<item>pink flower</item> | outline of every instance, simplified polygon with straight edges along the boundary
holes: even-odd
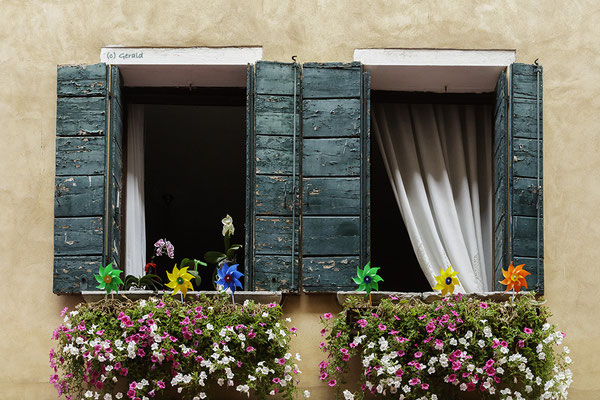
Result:
[[[127,396],[130,398],[134,398],[135,396],[135,391],[130,389],[129,391],[128,389]]]
[[[278,361],[278,362],[280,365],[284,365],[286,361],[286,359],[284,358],[280,358]]]
[[[529,328],[525,327],[524,326],[523,330],[526,334],[530,334],[533,333],[533,330]]]
[[[488,376],[494,376],[496,372],[496,369],[490,366],[491,367],[486,368],[486,371],[485,371]]]
[[[322,329],[320,333],[321,333],[321,336],[324,336],[326,333],[326,329]]]
[[[414,357],[416,358],[420,358],[422,356],[422,352],[416,352],[415,354],[414,352]]]
[[[461,362],[457,361],[453,361],[452,364],[452,368],[455,372],[456,371],[460,369],[462,365]]]
[[[63,317],[65,316],[68,310],[68,307],[66,307],[60,312],[60,316]]]
[[[523,348],[525,345],[525,344],[524,340],[519,340],[518,342],[518,346],[519,348]]]
[[[289,329],[291,333],[296,334],[297,332],[297,328],[293,327],[292,327]]]
[[[328,384],[330,387],[334,387],[337,383],[338,382],[334,379],[333,379],[329,381]]]
[[[428,317],[425,315],[421,315],[417,318],[420,320],[423,320],[424,319]]]
[[[481,302],[479,306],[482,308],[487,309],[489,307],[487,303]]]
[[[426,327],[426,330],[428,333],[432,333],[435,329],[435,325],[430,322],[431,323],[428,323]]]
[[[195,329],[194,332],[195,334],[200,335],[204,332],[200,329]]]
[[[421,386],[422,389],[424,390],[428,390],[429,388],[429,384],[425,383],[424,382]]]
[[[321,380],[325,380],[327,378],[328,374],[324,372],[322,373],[321,374],[319,378]]]
[[[330,313],[324,313],[322,317],[323,319],[328,320],[332,318],[332,314]]]
[[[399,377],[403,376],[404,372],[400,367],[396,372],[397,373],[395,373],[397,377]]]
[[[447,377],[447,381],[451,383],[452,382],[454,382],[457,378],[456,374],[452,374]]]
[[[390,294],[389,297],[391,300],[398,300],[398,297],[394,296]]]
[[[342,356],[342,360],[347,362],[348,360],[349,362],[350,356],[349,354],[345,354]]]
[[[320,349],[325,348],[325,343],[323,342],[321,342],[319,346]]]
[[[247,352],[249,353],[255,350],[252,346],[248,346],[246,349]]]
[[[420,380],[418,378],[414,378],[410,380],[409,383],[412,386],[416,385],[420,383]]]
[[[341,347],[340,352],[344,354],[348,354],[349,352],[346,348],[342,348]]]
[[[378,327],[380,331],[384,331],[387,330],[387,326],[382,324],[378,324],[380,325]]]
[[[127,376],[128,372],[128,369],[126,368],[122,368],[120,371],[120,375],[125,376]]]
[[[490,358],[486,363],[485,366],[485,368],[490,368],[488,367],[494,366],[492,365],[496,362],[494,360]]]
[[[364,319],[360,319],[362,320],[358,320],[357,323],[361,328],[365,328],[367,325],[368,324],[366,320]]]
[[[267,307],[271,308],[275,308],[277,305],[274,303],[269,303]]]
[[[275,377],[277,378],[273,378],[272,381],[274,383],[279,384],[281,380],[282,379]]]

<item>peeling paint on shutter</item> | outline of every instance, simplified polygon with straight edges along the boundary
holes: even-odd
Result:
[[[543,153],[542,70],[541,66],[516,63],[510,67],[510,89],[509,106],[507,111],[509,131],[503,130],[507,123],[501,121],[502,111],[496,106],[496,138],[494,143],[495,167],[495,281],[501,280],[501,268],[506,268],[511,260],[518,264],[524,263],[526,270],[532,274],[527,277],[528,289],[543,292],[544,288],[543,215]],[[506,88],[502,75],[497,91],[498,99]],[[504,289],[497,281],[495,285],[496,290]]]
[[[95,286],[93,275],[103,262],[105,173],[106,143],[107,66],[103,63],[94,65],[59,66],[57,72],[57,121],[55,195],[54,248],[54,258],[53,289],[54,293],[73,293],[91,289]]]
[[[246,227],[247,235],[246,259],[250,265],[246,267],[246,290],[270,290],[297,291],[299,284],[299,214],[300,135],[299,114],[300,94],[299,86],[300,78],[300,70],[297,64],[292,64],[273,62],[259,62],[253,67],[249,67],[247,90],[248,112],[247,123],[248,135],[247,150],[248,156],[247,197],[248,211]],[[296,154],[294,159],[294,133],[296,137]]]
[[[302,214],[302,283],[304,292],[334,292],[340,290],[352,290],[355,286],[351,279],[357,267],[367,262],[369,249],[368,228],[368,208],[369,204],[368,185],[369,151],[368,95],[369,91],[368,76],[359,63],[347,64],[332,63],[322,64],[303,65],[302,92],[303,96],[302,111],[302,181],[303,191]]]
[[[74,293],[94,289],[96,285],[93,275],[107,259],[118,260],[118,252],[108,250],[108,243],[113,243],[113,249],[120,246],[119,225],[114,224],[120,214],[120,190],[121,168],[122,107],[113,99],[120,99],[119,91],[109,93],[109,86],[119,87],[119,81],[108,84],[110,75],[118,79],[118,70],[114,67],[111,75],[106,64],[59,66],[57,70],[57,131],[55,187],[54,256],[53,293]],[[111,125],[107,120],[110,113]]]

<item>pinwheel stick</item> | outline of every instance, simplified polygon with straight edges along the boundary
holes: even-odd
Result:
[[[372,299],[370,291],[369,293],[369,304],[371,308],[372,306]]]
[[[232,304],[236,305],[235,304],[234,295],[233,291],[231,297],[232,295]]]
[[[181,291],[180,293],[182,305],[184,304],[184,299],[183,294]]]

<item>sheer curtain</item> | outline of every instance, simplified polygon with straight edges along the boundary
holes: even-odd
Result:
[[[391,183],[415,252],[425,276],[433,287],[441,266],[445,268],[452,264],[465,292],[489,291],[491,287],[492,249],[492,191],[491,142],[492,138],[491,107],[486,105],[380,104],[373,107],[373,130],[382,154]]]
[[[126,187],[126,214],[125,263],[126,273],[139,277],[143,276],[146,262],[146,237],[144,195],[144,105],[128,105],[127,135],[127,164]]]

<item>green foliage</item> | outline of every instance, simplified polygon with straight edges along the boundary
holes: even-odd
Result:
[[[162,287],[159,276],[152,274],[147,274],[139,278],[133,275],[127,275],[124,282],[123,286],[123,290],[129,290],[134,287],[137,288],[149,290],[158,290]]]
[[[342,386],[352,358],[359,358],[363,371],[361,378],[362,389],[355,392],[345,391],[344,398],[361,398],[368,392],[404,399],[447,399],[462,398],[467,390],[473,397],[486,399],[549,398],[564,399],[572,379],[568,365],[571,361],[566,346],[560,353],[555,346],[562,344],[564,335],[548,323],[549,311],[531,295],[520,295],[516,301],[496,302],[484,301],[459,295],[428,303],[417,300],[384,299],[378,307],[367,307],[355,300],[348,303],[335,320],[327,315],[323,317],[325,341],[320,346],[329,356],[319,364],[322,380],[337,388],[337,394],[341,397]]]
[[[53,338],[58,341],[57,350],[50,353],[50,362],[54,372],[50,380],[62,395],[82,398],[86,393],[104,398],[105,393],[115,394],[120,391],[124,397],[184,398],[201,397],[213,385],[221,385],[233,391],[252,392],[260,399],[277,392],[285,399],[291,399],[296,390],[295,379],[299,371],[289,350],[289,340],[296,330],[285,326],[280,305],[260,305],[248,300],[242,305],[232,305],[229,296],[224,294],[210,297],[200,296],[183,304],[177,298],[166,295],[162,298],[122,302],[106,299],[96,303],[81,304],[65,318],[65,322],[54,331]]]

